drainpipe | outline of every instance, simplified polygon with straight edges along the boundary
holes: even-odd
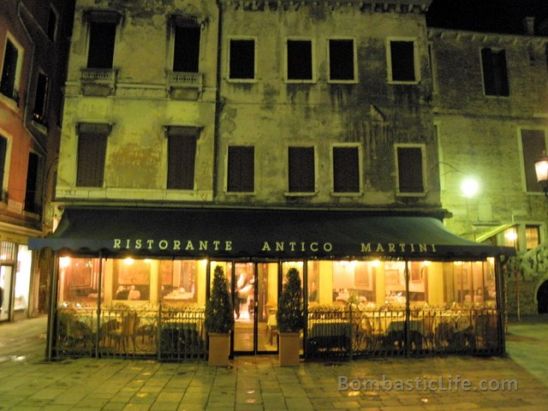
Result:
[[[221,96],[222,68],[221,69],[222,64],[221,60],[222,56],[222,45],[223,37],[222,33],[223,27],[223,9],[222,0],[217,0],[216,3],[218,8],[217,45],[216,83],[215,108],[214,131],[213,163],[212,182],[212,201],[215,202],[219,190],[217,186],[219,155],[220,149],[220,119],[222,107]]]

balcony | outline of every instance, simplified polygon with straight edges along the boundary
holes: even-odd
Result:
[[[117,69],[110,68],[106,69],[92,68],[86,68],[81,70],[82,94],[90,96],[106,96],[114,94],[116,86],[117,73]]]
[[[168,91],[171,98],[179,100],[197,100],[202,91],[203,79],[203,74],[199,72],[183,72],[167,71],[166,74]]]

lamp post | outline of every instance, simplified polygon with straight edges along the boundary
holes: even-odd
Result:
[[[539,183],[542,185],[545,196],[548,197],[548,157],[544,151],[541,158],[535,162],[535,169],[537,181]]]

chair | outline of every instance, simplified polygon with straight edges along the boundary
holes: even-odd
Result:
[[[266,326],[266,330],[269,337],[269,342],[272,346],[274,337],[276,335],[277,331],[277,319],[276,315],[278,310],[274,307],[269,307],[268,310],[267,322]]]
[[[132,342],[133,346],[133,351],[136,352],[136,333],[137,327],[139,323],[139,318],[136,312],[132,311],[122,313],[120,324],[120,327],[112,331],[108,336],[114,341],[116,350],[122,349],[122,352],[126,354],[128,353],[129,343]]]

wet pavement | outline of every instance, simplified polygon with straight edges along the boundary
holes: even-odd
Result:
[[[44,362],[46,318],[38,318],[0,325],[0,410],[313,410],[463,410],[548,410],[548,322],[510,324],[506,357],[435,356],[419,358],[366,359],[340,363],[303,362],[297,367],[279,367],[276,356],[236,357],[229,368],[208,367],[207,362],[165,363],[143,360],[97,359],[73,359],[55,362]]]

